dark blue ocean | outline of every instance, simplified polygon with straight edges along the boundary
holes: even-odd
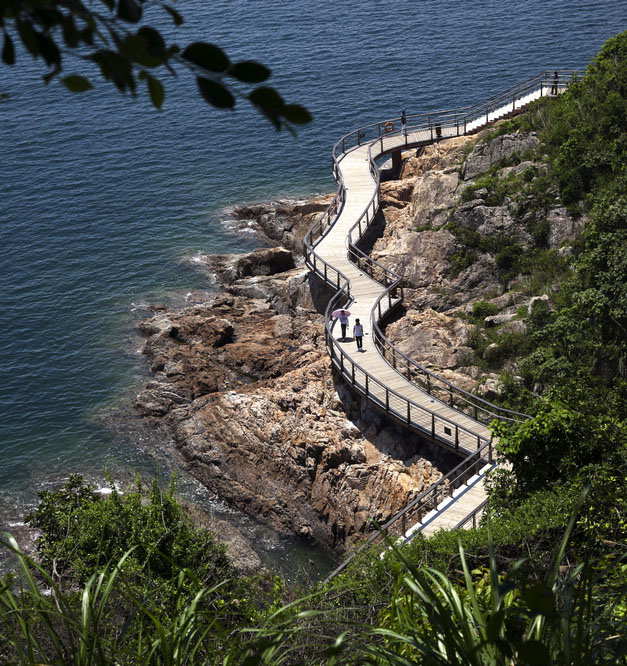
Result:
[[[587,0],[460,1],[428,0],[412,2],[360,0],[272,2],[268,0],[189,0],[176,5],[186,20],[175,36],[183,44],[200,38],[221,45],[233,59],[258,59],[273,68],[272,81],[288,101],[305,103],[316,119],[296,136],[278,132],[243,102],[234,112],[218,112],[202,102],[189,75],[166,81],[167,96],[162,112],[154,111],[143,91],[134,99],[121,96],[95,76],[96,90],[74,96],[56,82],[44,87],[39,66],[23,55],[15,68],[0,67],[0,93],[10,93],[9,101],[0,102],[0,373],[0,524],[13,527],[36,500],[36,493],[77,471],[100,484],[107,474],[125,481],[139,473],[169,478],[168,463],[151,454],[150,433],[120,426],[119,415],[130,403],[134,390],[146,377],[134,325],[148,303],[181,304],[187,293],[213,288],[192,267],[198,253],[249,251],[258,241],[228,227],[228,208],[238,203],[332,191],[331,150],[334,142],[351,129],[386,117],[458,107],[477,102],[547,68],[584,68],[607,39],[627,28],[627,4],[624,0],[590,4]],[[280,560],[296,556],[269,531],[247,522],[250,536]],[[229,512],[191,481],[182,479],[183,491],[223,514]]]

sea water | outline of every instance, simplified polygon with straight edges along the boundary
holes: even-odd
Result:
[[[330,170],[332,145],[345,133],[369,122],[415,113],[453,108],[478,102],[548,68],[584,68],[607,39],[627,28],[627,3],[543,0],[446,2],[439,0],[409,2],[362,0],[272,2],[268,0],[192,0],[176,5],[185,18],[184,27],[163,29],[182,45],[200,39],[220,44],[234,60],[256,58],[274,71],[271,81],[288,101],[306,104],[315,120],[295,136],[277,131],[241,99],[234,112],[217,111],[200,100],[192,76],[166,77],[166,100],[161,113],[151,107],[143,90],[134,98],[121,96],[95,75],[95,90],[74,96],[56,82],[43,86],[40,66],[20,52],[15,68],[0,67],[0,92],[11,96],[0,105],[0,308],[2,343],[0,347],[0,527],[15,527],[34,504],[38,493],[78,471],[97,484],[109,477],[129,481],[138,473],[168,479],[172,468],[151,446],[152,433],[130,425],[132,395],[148,377],[134,323],[148,315],[147,304],[180,305],[216,288],[194,269],[194,257],[207,252],[248,252],[258,244],[256,237],[228,227],[229,207],[244,202],[309,195],[335,190]],[[285,569],[286,561],[307,565],[310,553],[231,511],[193,480],[182,478],[183,493],[242,526],[275,566]],[[83,68],[66,57],[66,74]],[[166,14],[150,16],[167,26]]]

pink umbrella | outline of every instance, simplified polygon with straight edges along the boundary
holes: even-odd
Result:
[[[344,314],[347,316],[350,315],[350,311],[347,309],[335,309],[331,314],[332,317],[337,318]]]

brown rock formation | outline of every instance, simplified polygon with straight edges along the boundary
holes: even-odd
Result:
[[[370,520],[385,521],[441,475],[433,463],[451,465],[442,452],[430,450],[413,437],[398,432],[332,376],[324,343],[322,318],[313,306],[326,296],[312,288],[318,283],[296,266],[290,251],[299,250],[305,231],[330,200],[331,196],[308,202],[282,202],[241,207],[234,214],[285,247],[258,251],[246,256],[223,255],[205,258],[205,268],[220,279],[226,291],[212,301],[176,312],[160,312],[139,327],[147,338],[144,350],[155,377],[135,400],[138,412],[162,425],[171,435],[185,467],[228,502],[290,534],[296,534],[340,550],[370,528]],[[386,334],[404,353],[468,390],[482,381],[487,396],[498,390],[497,377],[484,375],[468,362],[470,326],[455,314],[469,311],[477,299],[490,299],[500,310],[487,324],[513,331],[525,330],[514,314],[524,299],[518,294],[503,292],[493,254],[480,251],[469,265],[455,266],[461,243],[447,225],[453,218],[458,227],[496,236],[506,234],[524,247],[533,241],[526,228],[515,220],[507,204],[489,206],[485,192],[474,187],[472,179],[504,157],[532,150],[538,140],[528,136],[499,137],[489,144],[478,144],[482,135],[439,142],[404,160],[401,179],[381,184],[385,227],[380,238],[371,242],[373,257],[407,277],[406,315],[388,326]],[[550,247],[575,235],[581,223],[573,221],[557,204],[548,213]],[[502,169],[504,176],[542,167],[530,162]],[[460,206],[460,193],[472,186],[474,200]],[[466,161],[470,142],[477,144]]]
[[[297,253],[302,253],[302,241],[307,231],[318,217],[328,206],[331,202],[333,194],[302,200],[283,199],[271,202],[249,204],[236,207],[231,211],[233,216],[243,225],[254,228],[267,238]]]
[[[134,402],[138,412],[166,429],[172,436],[183,465],[222,499],[288,534],[296,534],[341,551],[351,541],[372,528],[371,520],[385,521],[442,474],[423,455],[451,464],[443,453],[430,451],[416,438],[398,432],[367,406],[354,398],[341,381],[335,385],[324,344],[322,317],[311,309],[286,303],[287,285],[295,277],[292,270],[266,281],[264,299],[224,293],[211,301],[175,312],[160,312],[139,326],[146,339],[144,350],[154,376]],[[254,276],[232,281],[228,289],[240,290]],[[227,265],[249,266],[249,261],[239,259]]]

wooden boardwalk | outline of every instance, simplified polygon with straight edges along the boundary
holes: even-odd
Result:
[[[435,496],[432,509],[404,530],[401,539],[407,539],[420,530],[429,535],[440,529],[452,529],[483,505],[487,497],[483,482],[485,473],[495,465],[490,442],[492,436],[487,426],[441,401],[409,380],[387,362],[373,343],[373,327],[380,314],[376,304],[388,293],[387,303],[399,300],[389,296],[389,287],[373,278],[352,260],[350,248],[354,245],[355,226],[361,219],[367,228],[378,207],[378,174],[373,163],[377,158],[401,150],[422,146],[451,137],[472,133],[500,119],[517,113],[533,101],[549,93],[551,81],[545,73],[473,109],[414,117],[409,117],[406,137],[393,129],[390,121],[358,130],[344,137],[334,148],[334,172],[339,184],[338,194],[326,215],[326,226],[319,222],[315,242],[313,233],[305,240],[306,262],[321,278],[338,289],[341,300],[331,303],[326,316],[327,344],[334,364],[350,384],[388,414],[416,432],[427,434],[435,441],[453,448],[470,460],[480,448],[482,459],[474,464],[477,473],[452,490],[450,496],[438,502],[440,495]],[[334,306],[350,309],[350,324],[346,339],[340,338],[340,326],[329,315]],[[352,337],[352,327],[358,317],[364,328],[364,350],[359,352]]]

